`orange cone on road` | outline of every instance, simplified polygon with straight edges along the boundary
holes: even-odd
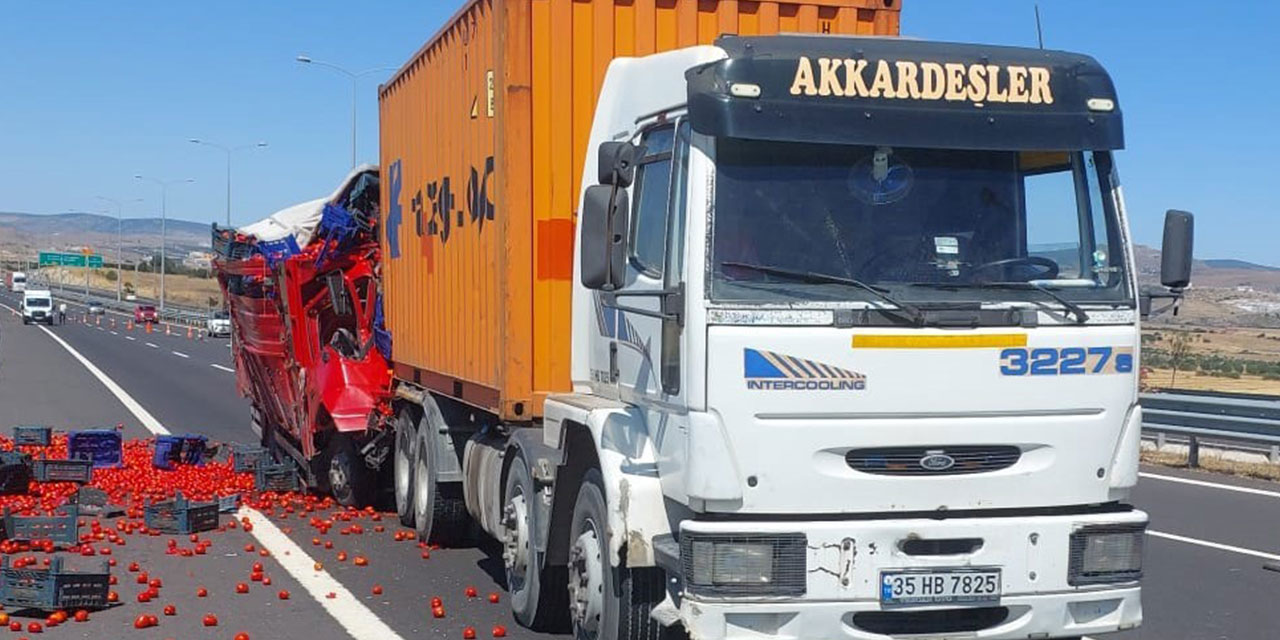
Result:
[[[153,332],[153,323],[148,322],[147,324],[146,322],[146,327],[145,331],[149,334]]]

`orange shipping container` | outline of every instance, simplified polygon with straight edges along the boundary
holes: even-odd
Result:
[[[712,42],[720,34],[767,35],[782,32],[897,35],[900,9],[896,0],[470,0],[379,92],[384,239],[383,288],[397,376],[515,421],[539,417],[546,394],[570,390],[570,297],[580,177],[597,96],[610,60]]]

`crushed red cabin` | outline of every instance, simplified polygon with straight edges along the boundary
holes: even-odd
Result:
[[[238,230],[213,228],[214,264],[230,312],[238,391],[250,400],[255,427],[261,431],[263,443],[297,461],[310,487],[330,490],[344,504],[362,503],[374,486],[364,469],[369,455],[387,454],[392,441],[383,427],[390,405],[389,336],[381,327],[381,303],[378,283],[380,255],[377,237],[378,209],[378,169],[367,165],[353,170],[331,196],[295,205]]]

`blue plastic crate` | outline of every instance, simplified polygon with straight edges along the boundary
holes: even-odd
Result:
[[[68,457],[73,458],[87,457],[92,460],[95,468],[117,468],[123,464],[122,436],[120,432],[112,429],[102,429],[71,432],[68,436]]]
[[[238,473],[245,472],[253,472],[262,461],[270,461],[267,448],[257,445],[249,445],[231,442],[230,446],[234,472]]]
[[[31,458],[28,454],[19,452],[0,452],[0,495],[14,495],[27,493],[32,476],[31,469]]]
[[[54,555],[48,568],[25,567],[20,569],[11,567],[7,557],[0,557],[0,604],[11,610],[27,609],[50,610],[100,609],[107,607],[110,571],[108,562],[102,562],[98,572],[70,572],[63,569],[63,557]]]
[[[47,446],[51,444],[52,434],[52,430],[50,426],[28,425],[19,425],[13,427],[13,437],[15,445],[24,446]]]
[[[42,459],[32,461],[32,471],[37,482],[73,482],[86,484],[92,481],[93,462],[90,458],[68,459]]]
[[[240,505],[241,497],[239,494],[231,494],[231,495],[220,497],[218,500],[218,511],[221,513],[233,513],[237,511]]]
[[[179,490],[173,500],[144,505],[144,522],[149,529],[161,532],[186,535],[216,529],[219,523],[220,502],[195,503],[188,501]]]
[[[207,442],[207,437],[193,434],[183,435],[159,435],[155,437],[155,445],[153,457],[153,467],[161,469],[172,470],[176,464],[203,465]]]
[[[79,515],[78,506],[71,503],[64,508],[64,515],[46,516],[14,516],[6,506],[3,515],[4,531],[7,539],[27,541],[47,540],[68,545],[74,545],[79,543],[78,528],[79,524],[78,519]]]
[[[255,490],[260,491],[271,491],[278,492],[299,491],[301,486],[296,467],[291,462],[275,463],[264,462],[256,468],[255,477]]]

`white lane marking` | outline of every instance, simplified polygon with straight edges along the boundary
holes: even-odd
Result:
[[[185,359],[190,357],[189,355],[176,351],[172,351],[170,352],[174,355]]]
[[[235,370],[221,365],[214,364],[209,365],[214,368],[222,371],[234,373]]]
[[[100,326],[95,326],[96,329],[100,331],[106,331]]]
[[[259,512],[243,506],[237,515],[249,518],[254,526],[251,533],[271,555],[347,632],[355,640],[404,640],[328,572],[314,570],[315,559],[290,539],[273,523]],[[169,434],[166,429],[124,390],[89,361],[45,327],[39,327],[61,345],[104,384],[147,429],[156,434]],[[331,600],[327,595],[331,593],[335,595]]]
[[[1217,489],[1276,498],[1280,498],[1280,491],[1275,491],[1217,483],[1172,476],[1140,472],[1139,476],[1143,478]]]
[[[1155,537],[1235,553],[1280,562],[1280,555],[1255,550],[1236,546],[1230,545],[1152,530],[1147,530],[1147,535]]]
[[[132,336],[125,336],[126,339],[130,341],[136,341],[136,338]]]
[[[146,342],[145,345],[151,348],[157,348],[159,347],[155,344],[150,342]]]
[[[252,534],[271,555],[347,632],[354,640],[404,640],[380,619],[341,583],[325,570],[316,571],[314,559],[285,534],[270,520],[257,511],[243,506],[237,515],[248,518],[253,525]]]
[[[112,335],[119,335],[117,331],[111,330],[109,333]]]
[[[166,434],[170,433],[160,422],[116,383],[90,361],[54,333],[45,327],[36,325],[76,359],[116,397],[141,423],[146,428],[154,434]],[[0,304],[12,310],[8,305]]]

